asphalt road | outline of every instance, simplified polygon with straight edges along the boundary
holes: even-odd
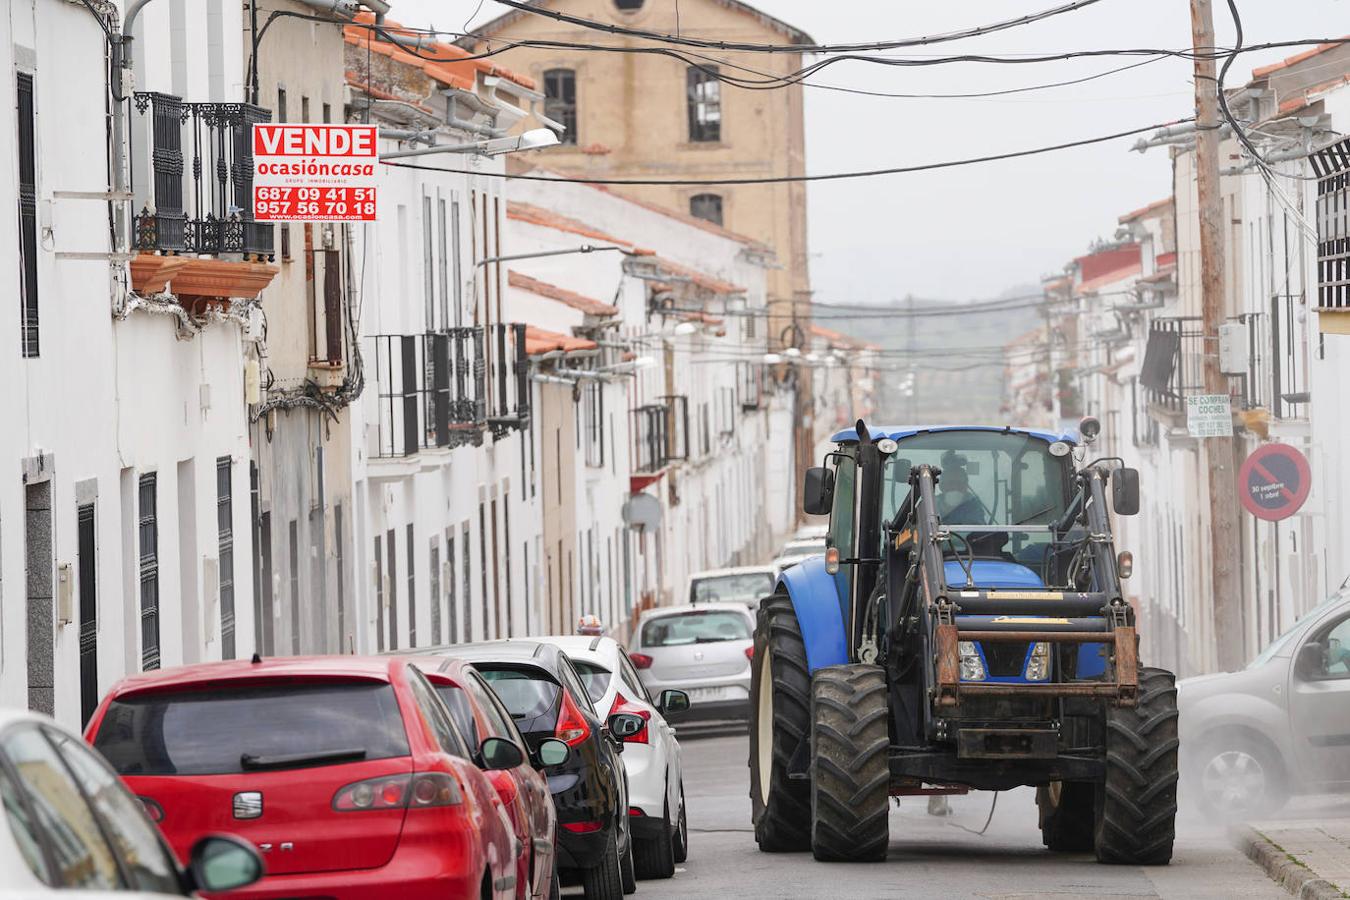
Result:
[[[881,864],[821,864],[806,854],[763,854],[756,849],[750,824],[746,736],[742,735],[682,740],[691,838],[689,859],[670,880],[640,882],[636,898],[837,898],[841,900],[872,900],[876,898],[1072,898],[1170,898],[1240,900],[1248,898],[1285,898],[1289,896],[1227,842],[1222,832],[1185,818],[1178,823],[1179,836],[1172,865],[1154,868],[1103,866],[1088,854],[1053,854],[1042,848],[1037,823],[1033,791],[1026,789],[1000,794],[987,832],[981,837],[955,826],[979,831],[989,816],[993,794],[981,793],[951,798],[951,817],[929,817],[926,798],[904,798],[890,818],[891,845],[888,860]]]

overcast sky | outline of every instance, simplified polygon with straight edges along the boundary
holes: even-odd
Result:
[[[1165,150],[1130,153],[1132,138],[1047,155],[933,172],[813,184],[808,195],[812,278],[817,299],[830,302],[885,303],[904,296],[963,299],[991,296],[1059,269],[1097,237],[1113,235],[1119,215],[1170,194],[1170,164]],[[1062,143],[1186,117],[1194,111],[1189,61],[1167,59],[1087,83],[994,99],[894,99],[806,88],[807,168],[813,174],[909,165]],[[888,0],[822,3],[817,0],[759,0],[756,6],[808,32],[819,43],[861,42],[944,32],[1055,6],[1057,0],[965,0],[961,4]],[[1187,0],[1103,0],[1090,8],[985,38],[944,46],[965,53],[1059,52],[1073,49],[1141,47],[1184,48],[1191,42]],[[1118,57],[1015,66],[964,63],[916,69],[841,62],[812,78],[819,83],[899,93],[969,93],[1077,78],[1137,61]],[[1239,0],[1247,44],[1350,33],[1350,0]],[[391,17],[406,24],[458,30],[480,5],[474,24],[498,16],[508,8],[489,0],[395,0]],[[1253,67],[1292,54],[1298,49],[1247,53],[1234,64],[1228,83],[1244,83]],[[1233,29],[1225,1],[1215,0],[1216,27],[1221,45],[1231,44]]]

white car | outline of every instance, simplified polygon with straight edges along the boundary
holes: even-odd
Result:
[[[821,556],[824,552],[823,548],[819,550],[806,552],[795,552],[781,556],[775,559],[772,564],[776,574],[780,574],[784,570],[792,566],[800,563],[815,556]]]
[[[805,540],[814,540],[818,542],[823,543],[828,533],[828,523],[822,523],[820,524],[814,524],[804,525],[797,529],[794,535],[794,539]]]
[[[647,725],[635,735],[623,739],[622,761],[628,777],[630,824],[633,841],[634,866],[638,878],[670,878],[674,873],[674,866],[687,858],[688,836],[679,745],[664,713],[688,708],[688,698],[679,690],[649,695],[626,652],[613,638],[580,635],[541,637],[535,640],[556,645],[567,655],[580,675],[597,714],[603,719],[618,712],[634,713],[647,721]]]
[[[688,695],[691,710],[679,721],[747,719],[749,714],[749,696],[753,647],[754,613],[741,603],[703,603],[653,609],[642,614],[630,650],[630,656],[649,694],[656,695],[668,689],[682,690]]]
[[[711,602],[742,602],[752,609],[757,609],[761,599],[772,594],[778,571],[771,565],[710,570],[691,574],[685,596],[688,602],[695,605]]]
[[[143,806],[105,762],[81,738],[42,715],[16,710],[0,710],[0,793],[5,821],[0,827],[0,899],[13,900],[55,897],[88,900],[115,892],[125,897],[149,900],[197,895],[195,890],[228,891],[251,884],[263,876],[263,861],[253,846],[236,837],[221,835],[204,836],[192,849],[189,867],[182,869]]]
[[[802,555],[813,555],[824,554],[826,547],[825,537],[795,538],[787,541],[779,551],[778,556],[783,557]]]

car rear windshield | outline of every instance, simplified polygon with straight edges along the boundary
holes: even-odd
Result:
[[[690,603],[716,602],[756,602],[771,593],[774,587],[774,579],[770,573],[746,573],[697,579],[691,584]]]
[[[598,703],[605,694],[612,677],[612,672],[600,665],[586,661],[574,659],[573,664],[581,678],[592,703]]]
[[[641,638],[643,647],[665,647],[691,644],[750,639],[751,635],[749,619],[740,613],[727,610],[705,610],[663,616],[649,620],[643,625]]]
[[[124,696],[111,703],[95,737],[94,744],[120,775],[206,775],[278,770],[404,756],[410,754],[405,729],[392,686],[387,683],[287,683],[166,693],[154,692]]]
[[[475,666],[508,710],[519,729],[525,733],[546,731],[551,733],[557,722],[560,686],[542,671],[535,669],[494,668],[491,663],[475,662]]]

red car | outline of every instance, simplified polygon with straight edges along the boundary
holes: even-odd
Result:
[[[205,833],[230,831],[260,848],[268,874],[258,883],[228,896],[253,900],[312,897],[340,900],[515,898],[517,849],[508,816],[488,777],[470,760],[475,754],[489,770],[517,768],[525,758],[521,747],[494,736],[469,749],[427,679],[402,659],[333,656],[211,663],[133,675],[114,686],[93,715],[85,734],[148,809],[180,859],[186,859],[192,843]]]
[[[559,892],[555,865],[557,816],[547,780],[528,762],[514,768],[494,770],[488,773],[506,809],[522,851],[517,866],[517,897],[521,900],[546,900]],[[523,747],[525,743],[510,715],[495,694],[472,666],[458,659],[426,656],[411,661],[422,670],[448,708],[458,729],[470,746],[478,746],[482,740],[491,737],[503,738]],[[541,768],[564,763],[570,751],[563,742],[554,740],[541,747],[539,753],[547,758],[538,761]]]

